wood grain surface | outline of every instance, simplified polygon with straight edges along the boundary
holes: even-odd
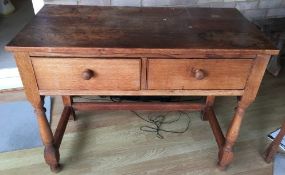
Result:
[[[68,49],[69,52],[85,49],[85,53],[89,51],[103,52],[106,50],[120,52],[128,51],[132,53],[139,52],[149,53],[150,49],[162,49],[162,51],[166,51],[177,49],[188,49],[188,51],[200,51],[213,53],[230,51],[233,52],[249,52],[253,54],[261,53],[274,54],[279,52],[260,31],[240,14],[237,9],[201,8],[193,8],[181,7],[175,8],[151,7],[147,8],[127,7],[111,7],[77,6],[46,5],[22,31],[8,44],[7,49],[15,51],[19,50],[42,51],[48,48],[50,52],[64,52]]]
[[[252,60],[248,59],[183,59],[149,59],[148,76],[148,88],[153,90],[164,89],[176,89],[181,90],[194,89],[198,89],[202,90],[207,89],[242,89],[244,88],[252,66]],[[199,69],[205,74],[203,79],[200,80],[195,77],[192,71],[195,69]]]
[[[241,96],[244,92],[244,90],[150,90],[130,91],[122,91],[102,90],[41,90],[38,92],[42,95],[112,95],[116,96],[117,95],[122,96],[126,95],[145,96],[206,96],[210,95],[221,96]]]
[[[69,59],[59,58],[34,58],[33,56],[32,60],[39,89],[44,90],[123,90],[140,90],[140,85],[141,59],[95,59],[87,58],[83,59],[73,58]],[[91,70],[94,74],[94,76],[88,80],[85,80],[82,76],[83,72],[87,69]]]

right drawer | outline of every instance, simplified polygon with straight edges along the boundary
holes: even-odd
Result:
[[[155,90],[178,90],[189,89],[187,90],[196,89],[206,90],[231,89],[244,89],[247,79],[250,73],[253,62],[253,59],[148,59],[148,72],[147,76],[148,80],[148,89]]]

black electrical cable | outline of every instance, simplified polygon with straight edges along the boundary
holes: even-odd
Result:
[[[166,118],[171,112],[167,112],[166,114],[161,114],[149,113],[147,117],[147,118],[142,117],[141,114],[138,113],[134,111],[132,111],[136,116],[145,121],[149,123],[154,125],[155,126],[150,126],[146,125],[140,127],[140,130],[147,132],[155,132],[157,137],[161,139],[165,138],[161,135],[160,131],[161,132],[176,133],[184,133],[189,129],[191,120],[189,114],[185,112],[181,111],[177,111],[179,115],[176,119],[168,121],[165,120]],[[182,116],[186,116],[188,119],[187,125],[185,129],[181,131],[176,131],[163,129],[162,126],[164,124],[170,124],[176,122],[180,120]],[[138,99],[125,99],[119,96],[105,96],[109,98],[92,98],[80,96],[76,96],[78,97],[89,100],[96,101],[100,101],[117,102],[121,102],[125,100],[128,101],[141,101]],[[188,100],[177,100],[179,101],[168,100],[168,102],[180,102],[201,100],[203,98],[201,97],[199,98]],[[147,101],[150,102],[154,100],[143,100],[145,102]]]
[[[149,113],[147,119],[141,116],[141,115],[134,111],[132,111],[136,116],[145,121],[154,125],[155,126],[147,126],[149,125],[142,126],[141,125],[140,130],[147,132],[155,132],[157,137],[161,139],[165,138],[161,135],[160,131],[161,132],[176,133],[184,133],[189,129],[190,123],[191,122],[190,117],[188,113],[182,111],[178,111],[179,115],[176,119],[169,121],[165,121],[165,119],[170,112],[167,113],[163,115],[164,114],[160,114],[155,116],[151,116],[151,112],[150,115]],[[165,124],[170,124],[179,121],[184,114],[188,119],[187,125],[185,129],[181,131],[177,131],[162,129],[162,125]]]

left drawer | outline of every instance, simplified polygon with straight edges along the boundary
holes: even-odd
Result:
[[[140,90],[140,83],[141,61],[140,59],[127,59],[107,58],[103,59],[99,58],[47,58],[33,57],[32,62],[38,85],[40,90]]]

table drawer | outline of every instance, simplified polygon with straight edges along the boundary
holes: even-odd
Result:
[[[243,89],[249,75],[253,61],[252,59],[150,59],[148,63],[148,89],[156,90],[161,89],[180,89],[178,90],[187,89]]]
[[[140,81],[141,63],[140,59],[114,59],[110,58],[106,59],[86,58],[38,58],[34,57],[36,58],[32,58],[32,62],[37,80],[38,86],[40,90],[140,90]]]

